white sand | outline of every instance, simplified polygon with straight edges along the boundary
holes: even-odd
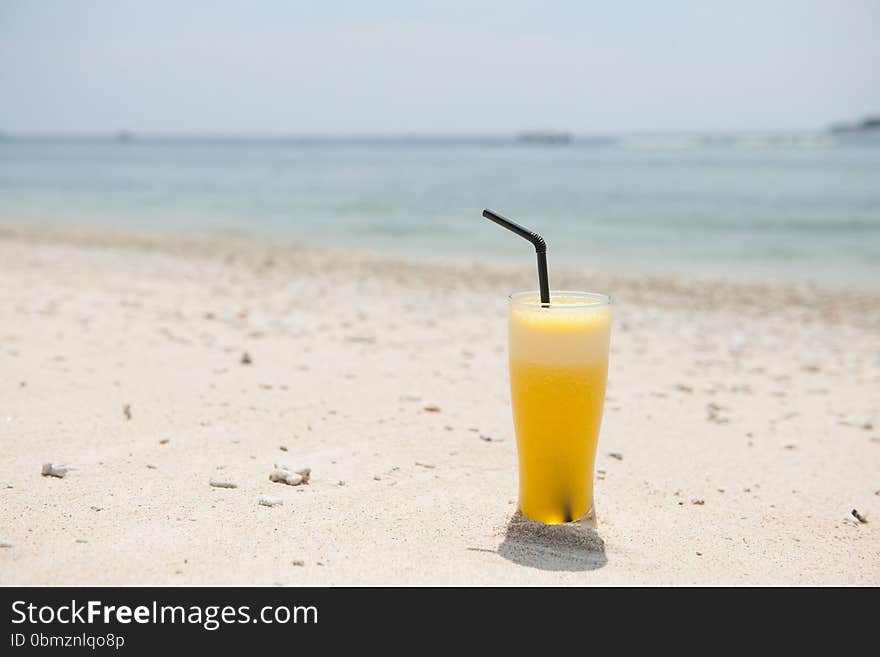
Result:
[[[880,584],[880,291],[825,290],[802,286],[730,284],[584,272],[554,272],[553,287],[608,292],[615,298],[610,385],[597,467],[598,536],[565,528],[508,527],[516,499],[516,459],[506,375],[506,293],[533,286],[528,257],[521,267],[403,263],[382,258],[232,239],[189,239],[5,226],[0,231],[3,288],[0,314],[0,543],[0,584],[491,584],[790,584]],[[268,481],[276,462],[312,467],[310,483],[293,486]],[[40,476],[46,461],[73,467],[63,479]],[[853,507],[869,519],[868,525],[846,519]],[[257,504],[261,495],[284,501],[274,508]],[[210,479],[236,483],[235,489],[211,487]]]

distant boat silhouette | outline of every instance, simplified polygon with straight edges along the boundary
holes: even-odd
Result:
[[[519,133],[516,138],[518,142],[540,144],[566,144],[572,142],[572,137],[571,133],[560,131],[524,131]]]

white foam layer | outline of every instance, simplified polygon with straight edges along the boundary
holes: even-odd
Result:
[[[607,303],[594,303],[586,306],[583,298],[560,298],[553,296],[553,303],[549,308],[512,302],[509,309],[509,345],[511,361],[558,366],[576,366],[607,362],[610,342],[611,308]]]

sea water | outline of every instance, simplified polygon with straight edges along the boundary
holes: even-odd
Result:
[[[32,138],[6,136],[0,140],[0,221],[82,224],[169,232],[247,234],[321,245],[363,248],[412,258],[477,259],[528,262],[530,245],[505,237],[479,215],[486,206],[542,232],[549,244],[550,264],[736,278],[780,279],[866,286],[880,286],[880,138],[820,134],[580,136],[569,144],[523,144],[511,138],[140,138]]]

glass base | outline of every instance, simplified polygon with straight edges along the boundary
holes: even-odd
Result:
[[[606,565],[605,544],[596,527],[596,511],[592,509],[575,521],[550,524],[530,520],[518,510],[513,515],[508,522],[504,539],[498,550],[499,554],[516,563],[523,565],[550,571],[579,571],[594,570]]]
[[[534,519],[525,514],[519,506],[516,514],[522,520],[549,526],[586,526],[597,530],[597,517],[594,504],[585,514],[578,518],[568,522],[544,522],[540,520]]]

